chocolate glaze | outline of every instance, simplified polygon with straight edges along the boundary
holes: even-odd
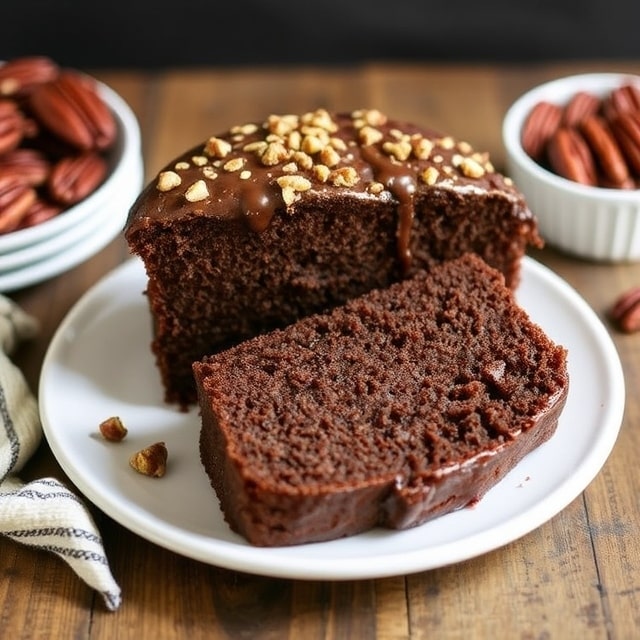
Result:
[[[304,137],[306,129],[304,118],[318,117],[323,123],[330,122],[325,133],[331,141],[328,145],[339,158],[330,171],[354,169],[356,180],[348,185],[348,190],[361,197],[396,201],[398,206],[397,245],[399,259],[406,273],[411,263],[410,239],[414,210],[414,199],[419,190],[439,188],[463,191],[499,192],[522,204],[522,196],[503,176],[495,172],[486,154],[477,154],[469,145],[412,124],[387,119],[384,115],[372,111],[332,114],[320,111],[300,117],[296,131]],[[185,216],[209,216],[224,219],[244,220],[253,231],[262,232],[267,228],[277,210],[285,208],[289,213],[295,213],[296,203],[286,204],[277,179],[292,174],[310,181],[310,190],[296,193],[299,198],[344,191],[347,186],[336,185],[331,177],[324,181],[318,177],[317,166],[323,164],[322,151],[306,154],[313,164],[306,167],[295,159],[296,149],[289,144],[287,136],[280,136],[288,155],[275,164],[265,165],[258,153],[246,148],[273,139],[273,128],[266,123],[236,127],[217,137],[230,144],[230,151],[221,159],[207,153],[207,142],[191,149],[167,165],[163,171],[173,171],[180,176],[182,184],[168,191],[158,190],[156,181],[149,184],[131,210],[127,224],[128,228],[145,225],[151,220],[171,220]],[[399,159],[384,146],[422,138],[434,144],[427,157],[419,157],[415,150],[405,159]],[[210,194],[205,199],[195,202],[185,200],[186,189],[198,180],[204,180]],[[460,158],[475,159],[482,170],[481,176],[470,175],[460,164]],[[363,124],[379,133],[381,138],[373,143],[363,135]],[[422,176],[427,168],[437,169],[437,176],[432,184],[427,184]],[[243,162],[241,170],[230,171],[224,168],[231,159]],[[212,179],[206,176],[206,170],[215,171],[216,177]],[[374,123],[367,126],[367,116]]]

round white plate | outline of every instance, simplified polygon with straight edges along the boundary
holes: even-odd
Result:
[[[21,250],[31,252],[36,257],[35,261],[26,263],[17,268],[0,272],[0,292],[4,293],[16,290],[54,277],[81,263],[94,255],[115,238],[122,230],[126,221],[129,209],[140,190],[143,179],[143,169],[141,159],[137,167],[133,167],[128,177],[128,187],[117,198],[113,198],[105,208],[94,213],[93,219],[85,220],[46,241]],[[9,260],[10,253],[0,257],[0,264],[4,258]]]
[[[615,443],[623,415],[625,386],[620,361],[609,335],[589,306],[574,290],[545,267],[527,257],[523,266],[523,278],[518,295],[522,304],[553,339],[569,348],[570,393],[555,436],[530,454],[473,508],[466,508],[410,530],[396,531],[377,529],[354,537],[322,543],[276,548],[256,548],[231,531],[222,518],[217,499],[200,464],[198,452],[199,416],[196,408],[185,414],[163,403],[163,394],[150,350],[151,321],[143,291],[147,282],[140,261],[130,260],[103,279],[78,302],[60,326],[45,357],[39,389],[40,407],[46,437],[62,468],[85,496],[118,522],[143,537],[176,552],[217,566],[270,576],[309,579],[363,579],[411,573],[458,562],[503,546],[543,524],[577,497],[600,470]],[[166,441],[169,453],[167,474],[161,479],[143,477],[127,465],[130,454],[159,440]],[[99,422],[112,415],[120,415],[130,432],[121,443],[106,442],[98,433]]]

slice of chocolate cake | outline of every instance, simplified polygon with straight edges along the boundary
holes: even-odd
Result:
[[[553,343],[517,304],[502,275],[475,255],[467,255],[432,267],[386,289],[372,291],[326,314],[314,315],[211,356],[193,365],[202,416],[201,459],[229,525],[257,546],[289,545],[352,535],[374,527],[407,528],[476,502],[525,455],[553,435],[568,393],[566,349]]]
[[[169,402],[187,405],[196,399],[191,367],[193,361],[255,335],[291,323],[304,316],[329,309],[374,288],[381,288],[433,263],[473,251],[504,273],[509,287],[517,285],[521,259],[528,244],[540,245],[536,222],[519,191],[492,167],[486,154],[474,151],[469,144],[408,123],[393,121],[374,109],[338,115],[321,110],[300,115],[269,116],[264,122],[238,125],[186,152],[166,166],[132,206],[125,232],[131,251],[142,258],[148,275],[147,293],[154,326],[153,350]]]

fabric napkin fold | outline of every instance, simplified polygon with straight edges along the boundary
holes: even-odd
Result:
[[[107,609],[114,611],[121,605],[121,591],[112,574],[96,524],[84,503],[60,481],[54,478],[44,478],[25,483],[16,475],[34,453],[42,439],[42,429],[36,400],[22,373],[9,358],[16,346],[22,341],[33,337],[37,332],[37,321],[26,313],[11,300],[0,294],[0,533],[18,542],[54,553],[67,562],[80,578],[102,595]]]

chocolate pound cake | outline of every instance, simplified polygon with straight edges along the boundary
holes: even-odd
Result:
[[[302,317],[329,309],[372,289],[384,287],[435,262],[473,251],[504,273],[508,286],[517,285],[521,257],[529,244],[540,245],[536,222],[518,190],[492,167],[486,154],[473,151],[470,145],[411,124],[392,121],[375,109],[337,115],[321,110],[301,115],[269,116],[264,123],[240,125],[199,145],[168,164],[140,195],[130,212],[125,232],[131,251],[143,259],[148,277],[147,295],[154,324],[153,349],[168,401],[188,405],[196,400],[191,365],[195,360],[253,336],[289,324]]]
[[[517,304],[502,275],[472,254],[436,265],[382,290],[374,290],[325,314],[313,315],[283,329],[264,334],[193,364],[202,417],[200,444],[201,459],[230,527],[258,546],[288,545],[339,538],[380,526],[403,529],[475,503],[528,453],[553,435],[569,388],[565,348],[552,342]]]

